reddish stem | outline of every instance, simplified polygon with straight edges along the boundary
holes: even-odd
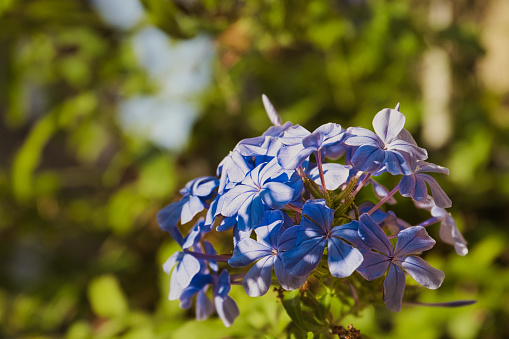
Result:
[[[315,155],[319,172],[321,182],[322,190],[325,198],[327,195],[327,190],[326,188],[324,174],[322,166],[321,152],[318,150],[319,151],[315,151]]]
[[[185,253],[193,255],[194,257],[198,259],[213,260],[219,261],[226,262],[231,258],[231,255],[226,254],[220,255],[207,254],[203,253],[195,252],[185,249],[184,252]]]
[[[376,204],[373,208],[368,211],[368,215],[370,215],[374,212],[379,208],[395,194],[398,190],[398,185],[396,185],[392,190],[391,192],[390,192]]]

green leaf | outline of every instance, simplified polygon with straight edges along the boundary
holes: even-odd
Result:
[[[138,184],[139,195],[150,198],[162,198],[169,195],[176,187],[177,183],[177,175],[172,160],[162,156],[159,156],[144,162],[140,172],[140,176],[137,186]]]
[[[116,278],[112,275],[103,275],[92,280],[88,287],[88,296],[92,309],[98,316],[107,317],[117,317],[125,314],[128,310],[128,305],[127,300]]]
[[[299,290],[294,290],[286,293],[283,298],[283,305],[287,313],[294,323],[300,327],[301,329],[306,330],[306,326],[303,319],[300,303],[300,294]]]
[[[24,202],[33,196],[33,173],[40,163],[43,149],[49,140],[57,130],[56,115],[57,111],[52,111],[41,118],[31,130],[23,145],[18,152],[13,162],[12,169],[13,175],[12,182],[14,194],[18,202]]]
[[[324,322],[327,318],[331,305],[332,298],[330,293],[325,293],[320,300],[320,305],[318,308],[318,317]]]

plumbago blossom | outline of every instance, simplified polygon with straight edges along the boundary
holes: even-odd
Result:
[[[159,211],[157,218],[161,229],[168,232],[183,249],[171,255],[162,268],[171,275],[169,300],[180,300],[181,307],[187,309],[195,303],[197,320],[204,320],[216,312],[226,326],[232,325],[240,311],[230,294],[232,285],[241,285],[249,296],[256,297],[267,294],[272,286],[278,291],[277,295],[293,322],[288,331],[298,336],[309,331],[330,334],[336,320],[370,305],[361,299],[371,293],[369,300],[381,300],[390,311],[399,312],[404,302],[406,274],[427,289],[437,289],[442,283],[446,274],[427,263],[420,255],[436,245],[425,229],[440,222],[439,234],[442,241],[453,246],[458,254],[464,255],[468,252],[465,241],[451,215],[444,209],[451,207],[451,201],[429,173],[450,174],[446,168],[427,162],[427,154],[404,128],[405,117],[398,109],[383,109],[373,117],[374,132],[360,127],[343,129],[338,123],[327,123],[310,132],[302,126],[284,122],[265,95],[263,103],[273,125],[262,136],[241,140],[219,165],[215,176],[202,177],[190,181],[180,192],[183,197]],[[395,205],[397,191],[402,196],[413,200],[417,208],[428,210],[432,217],[414,226],[398,217],[386,204]],[[230,238],[231,249],[218,255],[209,239],[217,239],[220,234]],[[386,172],[399,177],[399,182],[392,190],[384,187],[376,178]],[[357,194],[371,183],[377,201],[361,201]],[[328,314],[333,296],[342,302],[342,314]],[[311,305],[321,309],[311,318],[302,315],[302,308]],[[471,301],[458,301],[431,305],[448,306],[468,305]],[[367,282],[382,278],[379,291]]]

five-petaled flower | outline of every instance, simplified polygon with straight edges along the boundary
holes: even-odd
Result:
[[[430,266],[426,261],[416,255],[423,251],[431,249],[436,242],[429,236],[424,228],[420,226],[411,227],[399,232],[395,249],[390,242],[387,236],[368,214],[363,214],[359,220],[359,234],[362,240],[371,250],[363,250],[364,261],[357,270],[368,281],[382,276],[389,269],[384,284],[384,302],[389,310],[399,312],[405,288],[405,279],[404,270],[421,285],[431,290],[440,287],[445,276],[443,272]]]

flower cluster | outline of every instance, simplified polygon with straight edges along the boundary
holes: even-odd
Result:
[[[427,151],[418,146],[408,131],[404,129],[405,117],[398,109],[382,109],[373,119],[374,132],[360,127],[344,128],[335,123],[328,123],[311,132],[301,126],[288,122],[284,124],[267,98],[263,96],[265,108],[273,125],[261,136],[240,141],[219,165],[216,176],[198,178],[190,182],[181,190],[182,198],[158,212],[158,223],[162,229],[169,232],[182,249],[170,257],[164,265],[165,272],[171,275],[170,300],[180,300],[181,308],[189,308],[196,294],[196,319],[205,319],[215,310],[226,326],[230,326],[239,314],[238,306],[228,294],[232,284],[242,284],[247,294],[253,297],[265,295],[273,283],[288,291],[298,289],[314,277],[320,282],[350,277],[354,272],[368,281],[383,277],[383,301],[390,311],[400,311],[405,287],[405,272],[421,285],[434,290],[442,284],[444,273],[428,264],[418,255],[434,246],[435,242],[427,233],[426,227],[441,222],[440,237],[444,242],[454,245],[458,255],[467,254],[466,243],[450,214],[444,209],[451,206],[451,201],[429,172],[449,174],[446,168],[426,162]],[[394,195],[398,191],[402,196],[411,198],[417,207],[431,211],[430,218],[415,226],[410,225],[390,211],[381,210],[382,204],[395,204]],[[232,236],[232,253],[218,255],[210,242],[203,240],[214,230]],[[385,172],[401,177],[399,183],[390,191],[374,179]],[[379,202],[358,202],[357,194],[370,183]]]

